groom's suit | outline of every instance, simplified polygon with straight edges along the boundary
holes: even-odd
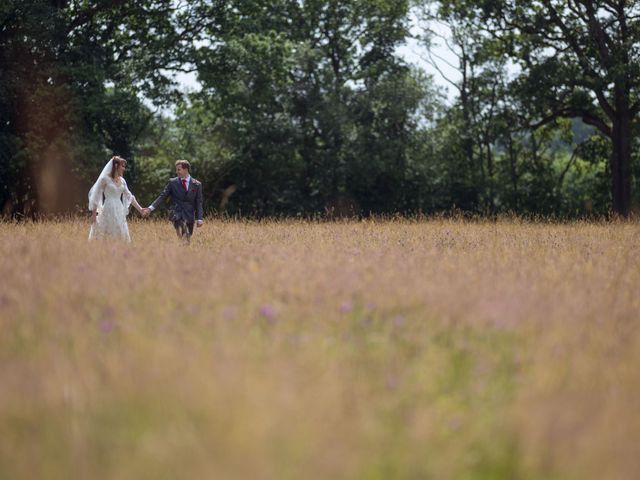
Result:
[[[203,220],[203,207],[202,184],[197,180],[191,177],[187,192],[184,189],[180,177],[176,177],[169,180],[163,191],[152,204],[151,207],[155,209],[170,196],[171,198],[170,217],[179,235],[190,237],[193,232],[194,222]]]

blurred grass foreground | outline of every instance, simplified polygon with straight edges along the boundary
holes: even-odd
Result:
[[[181,246],[167,221],[134,221],[130,225],[133,243],[87,242],[88,223],[71,220],[20,225],[0,224],[0,479],[390,479],[640,479],[640,438],[639,225],[635,223],[535,224],[514,220],[491,223],[459,221],[267,222],[211,221],[196,232],[191,247]]]

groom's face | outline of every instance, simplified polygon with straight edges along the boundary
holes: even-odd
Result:
[[[180,165],[176,165],[176,172],[177,176],[181,178],[185,178],[188,176],[189,172],[188,170],[184,168]]]

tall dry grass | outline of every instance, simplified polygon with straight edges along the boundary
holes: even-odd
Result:
[[[314,478],[553,479],[635,479],[640,473],[640,441],[639,224],[535,224],[512,221],[477,223],[442,220],[332,223],[211,221],[196,232],[191,247],[181,246],[168,222],[132,221],[132,244],[86,241],[89,225],[81,220],[21,225],[0,224],[0,479],[176,479],[197,478],[306,479]]]

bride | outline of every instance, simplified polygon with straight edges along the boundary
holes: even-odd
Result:
[[[125,159],[114,155],[105,166],[89,193],[89,209],[92,213],[92,223],[89,235],[89,240],[100,238],[115,238],[131,242],[126,218],[131,204],[142,214],[143,210],[129,190],[123,176],[127,163]]]

